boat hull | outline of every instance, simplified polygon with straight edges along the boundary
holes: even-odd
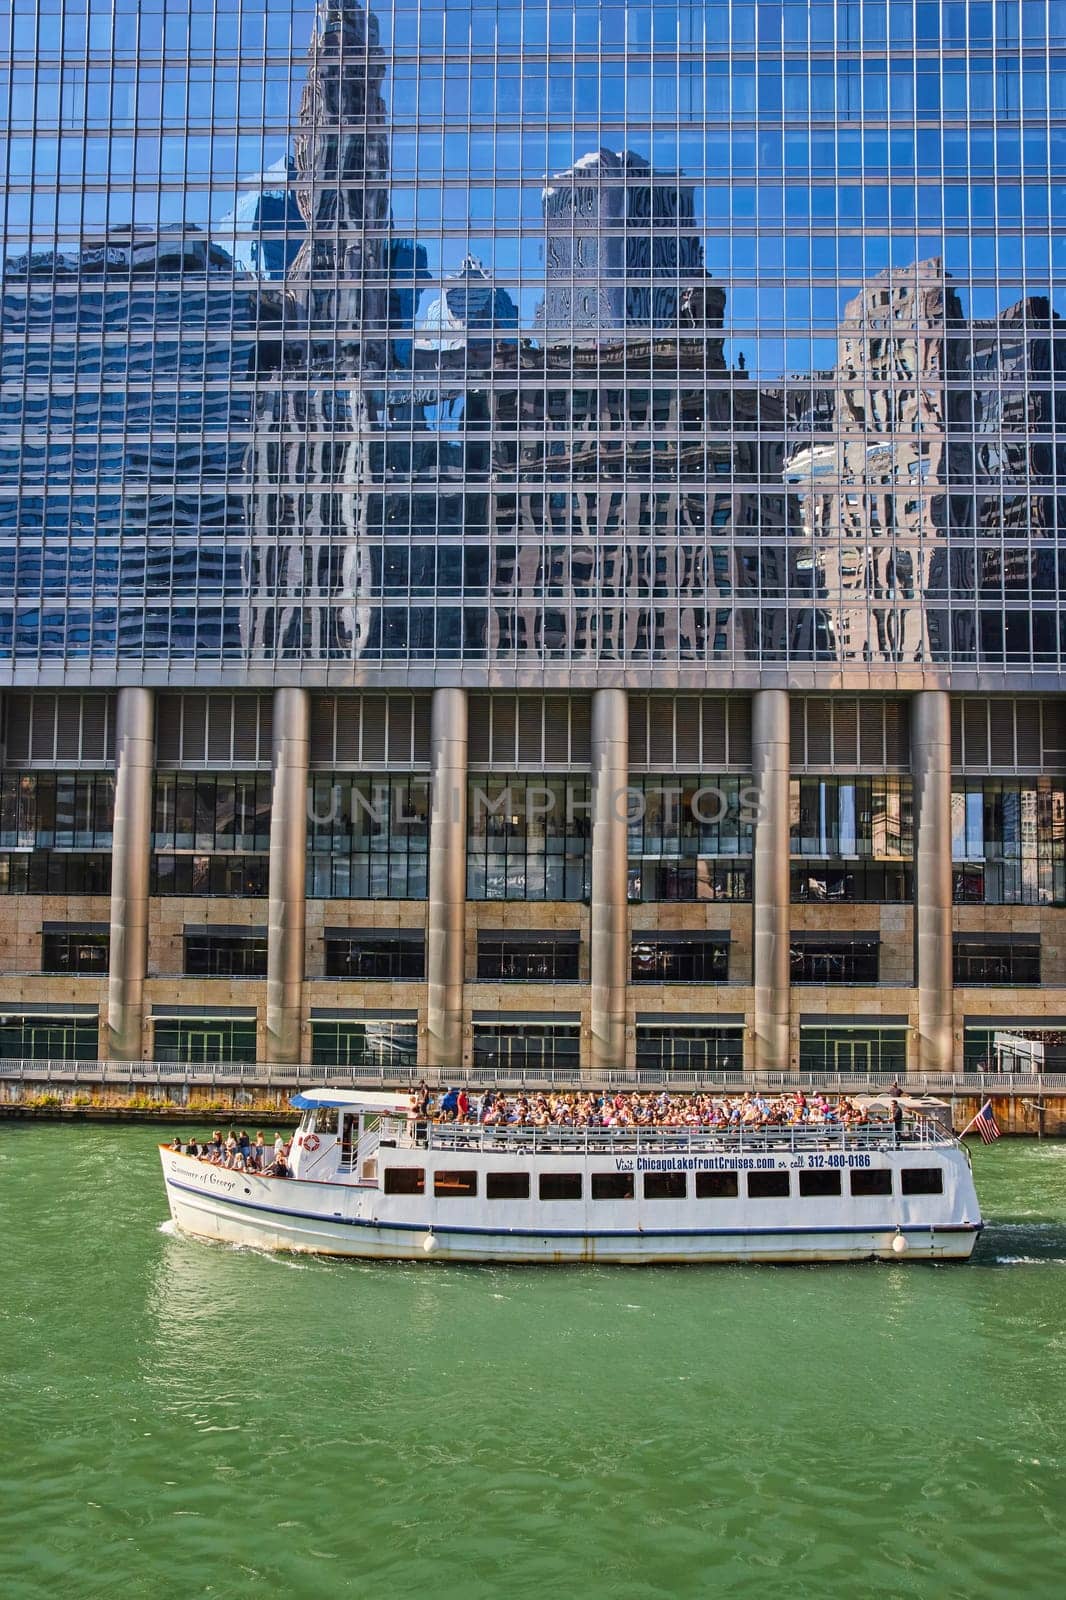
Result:
[[[359,1259],[536,1264],[615,1264],[620,1265],[856,1262],[865,1260],[964,1261],[973,1253],[980,1224],[935,1225],[891,1220],[823,1226],[729,1225],[718,1228],[675,1226],[587,1231],[580,1228],[534,1229],[473,1226],[428,1219],[388,1221],[377,1214],[382,1198],[377,1191],[341,1183],[293,1181],[225,1171],[164,1150],[163,1166],[172,1218],[182,1232],[201,1239],[272,1251],[318,1254]]]

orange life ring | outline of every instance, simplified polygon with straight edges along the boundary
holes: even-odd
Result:
[[[320,1140],[317,1134],[312,1133],[304,1137],[303,1142],[303,1150],[311,1152],[316,1151],[320,1145]]]

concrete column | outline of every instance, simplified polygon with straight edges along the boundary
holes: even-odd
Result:
[[[465,954],[468,722],[467,691],[455,687],[434,690],[431,712],[431,806],[428,875],[427,958],[427,1039],[426,1064],[438,1068],[459,1069],[463,1058],[463,989]]]
[[[789,814],[789,700],[787,690],[768,689],[755,692],[752,705],[753,786],[757,796],[757,816],[754,831],[753,860],[753,946],[754,1046],[752,1064],[756,1072],[781,1070],[789,1067],[790,927]]]
[[[147,970],[154,742],[154,691],[142,687],[120,688],[116,703],[116,774],[112,854],[112,883],[110,917],[110,951],[106,1053],[110,1060],[140,1060],[143,1047],[144,987]]]
[[[626,1066],[626,1005],[629,968],[627,822],[628,750],[628,695],[622,688],[593,691],[591,708],[592,826],[590,947],[591,1033],[588,1065],[593,1071]]]
[[[269,870],[266,1037],[268,1059],[281,1063],[300,1062],[305,954],[307,795],[309,760],[309,691],[286,686],[275,691],[273,709],[273,770]]]
[[[950,700],[947,691],[933,690],[917,692],[911,700],[911,742],[915,859],[914,940],[914,978],[918,1001],[918,1045],[916,1071],[951,1072],[953,1065],[953,1007]]]

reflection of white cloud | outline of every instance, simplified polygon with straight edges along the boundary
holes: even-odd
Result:
[[[233,210],[223,217],[215,236],[217,241],[231,253],[239,270],[261,279],[279,279],[285,276],[299,250],[306,228],[297,204],[293,187],[295,170],[288,157],[282,157],[266,170],[242,180],[243,189]]]
[[[518,323],[517,308],[507,291],[494,287],[491,275],[479,260],[468,255],[454,274],[449,275],[439,296],[430,301],[418,322],[417,344],[423,348],[433,348],[443,352],[462,350],[470,333],[494,337],[502,331],[516,330]]]

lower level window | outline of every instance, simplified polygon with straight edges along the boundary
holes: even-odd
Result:
[[[542,1201],[557,1200],[580,1200],[582,1196],[582,1177],[580,1173],[541,1173],[539,1180],[539,1196]]]
[[[417,1038],[417,1025],[415,1021],[376,1020],[369,1017],[349,1020],[312,1020],[312,1063],[331,1066],[357,1066],[362,1065],[388,1067],[413,1066],[416,1060]]]
[[[185,929],[185,974],[191,976],[263,977],[267,970],[267,939],[265,930],[239,930],[215,928]]]
[[[227,1018],[179,1019],[161,1019],[154,1023],[154,1043],[155,1059],[162,1062],[199,1063],[217,1063],[221,1062],[254,1063],[256,1059],[256,1024],[253,1018],[236,1020]]]
[[[576,981],[579,976],[580,935],[575,931],[555,934],[526,932],[512,934],[487,930],[478,933],[477,956],[477,971],[479,980],[532,981]]]
[[[49,973],[94,974],[107,975],[109,962],[109,928],[105,925],[80,926],[72,924],[57,928],[45,928],[42,937],[42,972]]]
[[[384,1192],[388,1195],[423,1195],[425,1191],[425,1169],[409,1167],[389,1167],[384,1170]]]
[[[629,1200],[634,1198],[635,1190],[634,1174],[630,1173],[596,1173],[591,1176],[591,1195],[593,1200]]]
[[[953,950],[953,976],[956,985],[1035,985],[1040,983],[1040,935],[1008,935],[998,937],[955,936]]]
[[[546,1024],[508,1023],[504,1021],[499,1024],[474,1024],[473,1057],[475,1067],[534,1072],[556,1068],[577,1071],[579,1063],[580,1031],[578,1024]]]
[[[1066,1029],[1027,1025],[1022,1017],[1014,1021],[1004,1021],[999,1027],[977,1026],[964,1028],[964,1071],[969,1072],[984,1072],[1059,1073],[1066,1072]]]
[[[477,1193],[477,1172],[473,1170],[438,1170],[434,1175],[434,1196],[440,1198],[476,1197]]]
[[[345,977],[355,979],[400,979],[419,980],[425,977],[425,940],[421,930],[381,930],[370,932],[350,932],[346,930],[325,930],[325,976],[330,977]]]
[[[725,983],[728,979],[729,934],[704,935],[678,932],[662,933],[634,933],[631,950],[631,978],[634,983]]]
[[[901,1170],[901,1194],[906,1195],[931,1195],[943,1193],[943,1169],[939,1167],[929,1168],[906,1167]]]
[[[794,935],[790,951],[791,981],[795,984],[813,983],[830,984],[877,984],[879,972],[879,939],[872,937],[853,937],[827,938],[822,936],[806,937]]]
[[[649,1173],[644,1175],[644,1199],[649,1200],[684,1200],[687,1195],[687,1181],[686,1174],[681,1172]]]
[[[638,1025],[636,1031],[636,1065],[638,1069],[668,1072],[683,1071],[712,1072],[741,1071],[743,1063],[743,1029],[739,1027],[717,1027],[697,1025]]]
[[[528,1172],[513,1172],[500,1171],[485,1173],[485,1194],[487,1199],[528,1199],[530,1192],[530,1181]]]
[[[0,1058],[13,1059],[95,1060],[98,1056],[98,1022],[96,1018],[79,1018],[44,1015],[26,1015],[0,1014]]]
[[[734,1172],[705,1172],[696,1172],[695,1179],[695,1190],[697,1199],[731,1199],[738,1197],[738,1175]]]
[[[892,1194],[892,1172],[887,1169],[871,1169],[869,1170],[855,1170],[850,1173],[850,1193],[855,1197],[887,1196]]]
[[[787,1197],[790,1193],[790,1177],[787,1171],[769,1171],[765,1172],[752,1172],[748,1174],[747,1190],[749,1198],[772,1198]]]
[[[906,1071],[906,1027],[800,1025],[800,1071],[815,1073],[888,1073],[898,1076]]]
[[[841,1192],[841,1175],[839,1171],[812,1170],[806,1171],[801,1170],[799,1174],[799,1192],[801,1197],[820,1197],[839,1196]]]

